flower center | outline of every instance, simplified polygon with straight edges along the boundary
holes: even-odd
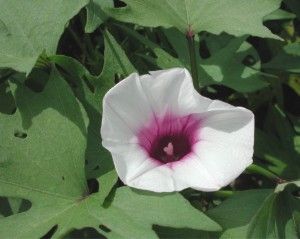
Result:
[[[191,152],[191,149],[192,145],[184,134],[178,133],[180,134],[174,135],[167,135],[156,138],[153,143],[149,153],[150,157],[155,159],[163,163],[165,163],[177,161],[184,157],[186,155]]]
[[[146,126],[139,130],[137,135],[138,137],[139,145],[146,151],[150,158],[163,164],[179,161],[192,152],[192,148],[194,144],[198,141],[197,133],[200,128],[200,120],[192,115],[182,116],[177,116],[169,114],[161,118],[156,117]]]

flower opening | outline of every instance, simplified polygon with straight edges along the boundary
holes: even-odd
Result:
[[[193,149],[193,145],[198,142],[199,139],[197,137],[200,127],[200,120],[196,117],[192,115],[184,116],[177,116],[173,114],[169,113],[164,116],[160,118],[154,116],[150,123],[145,127],[139,130],[138,135],[138,140],[139,144],[146,152],[150,158],[162,164],[173,163],[183,159],[191,153]]]

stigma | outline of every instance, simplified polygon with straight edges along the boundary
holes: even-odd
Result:
[[[168,156],[174,156],[174,147],[172,143],[173,142],[169,142],[167,146],[163,148],[163,150],[166,154]]]

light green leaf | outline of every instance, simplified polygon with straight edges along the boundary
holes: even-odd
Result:
[[[103,217],[105,218],[106,226],[118,233],[125,238],[158,238],[151,229],[152,225],[160,225],[177,228],[189,228],[207,231],[216,231],[221,230],[220,226],[213,221],[204,214],[191,206],[189,202],[184,199],[179,193],[167,194],[157,194],[129,189],[127,186],[122,188],[118,189],[112,205],[107,210],[103,212]],[[138,228],[132,228],[127,226],[128,221]]]
[[[104,7],[106,8],[113,7],[113,1],[111,0],[90,0],[89,4],[86,7],[87,15],[87,19],[85,27],[85,32],[87,33],[91,33],[95,31],[97,27],[99,27],[108,17],[104,11],[101,9]]]
[[[101,119],[100,110],[101,99],[87,86],[86,81],[93,86],[98,78],[96,76],[92,76],[89,72],[83,65],[73,58],[61,55],[56,55],[48,58],[53,62],[60,66],[65,72],[64,77],[70,82],[77,86],[73,89],[76,96],[79,100],[85,109],[87,113],[89,120],[89,124],[87,130],[87,146],[85,158],[86,160],[86,174],[88,178],[97,178],[102,175],[114,169],[110,153],[105,149],[103,147],[101,143],[100,128],[100,123]],[[113,179],[112,183],[116,181]]]
[[[250,1],[246,0],[225,0],[221,1],[213,0],[163,0],[123,0],[128,5],[122,8],[108,9],[104,10],[119,21],[129,22],[148,27],[155,27],[162,26],[168,28],[175,27],[185,34],[189,29],[196,33],[203,31],[207,31],[215,34],[219,34],[224,31],[235,36],[241,36],[247,34],[262,37],[266,37],[279,39],[279,37],[271,33],[262,23],[263,17],[279,8],[281,0],[254,0]]]
[[[0,238],[34,238],[41,237],[55,225],[59,225],[55,235],[62,235],[74,227],[77,228],[89,226],[98,228],[98,221],[89,214],[90,206],[93,202],[100,208],[99,203],[105,195],[98,194],[87,198],[88,194],[84,169],[86,138],[85,114],[67,85],[59,76],[57,72],[53,71],[46,87],[42,93],[35,93],[19,84],[13,85],[15,97],[18,109],[14,115],[0,115],[0,126],[1,130],[0,147],[1,154],[0,163],[0,196],[14,197],[26,199],[32,203],[32,207],[26,212],[1,219],[0,228]]]
[[[45,51],[46,54],[52,54],[56,52],[57,45],[66,25],[71,18],[76,15],[81,8],[87,4],[88,0],[74,0],[70,1],[58,0],[25,0],[27,1],[12,0],[8,1],[4,0],[0,0],[0,46],[0,67],[8,67],[28,74],[31,70],[40,54]]]
[[[126,77],[130,74],[137,71],[136,70],[126,55],[124,51],[111,34],[107,31],[104,32],[104,43],[105,47],[104,54],[104,63],[102,71],[95,83],[95,93],[97,98],[101,101],[100,104],[102,110],[102,100],[105,94],[109,89],[115,85],[115,79],[118,78],[120,80]]]
[[[199,69],[200,77],[200,82],[202,85],[217,84],[221,84],[231,88],[239,92],[250,92],[258,90],[263,88],[268,85],[263,79],[263,75],[260,71],[260,65],[259,58],[255,50],[249,43],[245,42],[245,36],[240,38],[235,38],[231,39],[227,45],[219,50],[218,50],[210,57],[208,59],[200,60],[200,65]],[[251,58],[254,63],[251,67],[244,64],[244,60],[248,57],[252,57]],[[208,41],[212,40],[213,42],[214,39],[208,38]]]
[[[280,9],[278,9],[276,10],[270,14],[264,17],[264,21],[279,20],[288,20],[296,18],[296,15],[287,11]]]

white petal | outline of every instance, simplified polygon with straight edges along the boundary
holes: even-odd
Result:
[[[242,173],[252,162],[254,138],[254,116],[252,112],[243,108],[236,107],[231,109],[217,110],[212,110],[202,114],[202,118],[204,118],[199,135],[200,141],[193,147],[193,151],[198,155],[202,163],[213,176],[219,185],[223,186],[227,185]]]
[[[207,109],[207,108],[212,101],[209,99],[201,96],[194,90],[192,79],[189,73],[186,69],[182,68],[172,68],[172,69],[150,72],[150,75],[146,75],[141,77],[141,83],[146,94],[154,110],[157,114],[162,115],[169,111],[175,114],[180,115],[184,115],[192,113],[201,112]]]
[[[136,142],[136,132],[143,126],[145,122],[149,121],[153,115],[150,105],[147,99],[141,86],[139,77],[135,72],[108,91],[103,100],[103,114],[101,130],[101,134],[103,139],[117,142],[125,142],[123,143],[132,142]]]
[[[112,154],[112,155],[116,170],[120,178],[126,185],[130,185],[130,182],[146,172],[161,165],[159,163],[149,158],[145,151],[141,149],[140,145],[134,144],[120,144],[115,142],[107,141],[103,141],[104,147],[108,149]]]
[[[161,165],[153,168],[149,170],[145,171],[128,183],[128,185],[137,188],[158,192],[165,192],[180,191],[189,187],[200,190],[205,191],[217,191],[220,187],[206,169],[201,163],[198,157],[194,154],[190,154],[183,160],[172,163]]]
[[[174,166],[172,166],[174,183],[175,184],[176,192],[186,188],[192,188],[203,191],[216,191],[220,189],[220,187],[217,183],[212,174],[208,171],[206,169],[197,155],[192,152],[188,157],[188,158],[181,161],[176,162]]]

